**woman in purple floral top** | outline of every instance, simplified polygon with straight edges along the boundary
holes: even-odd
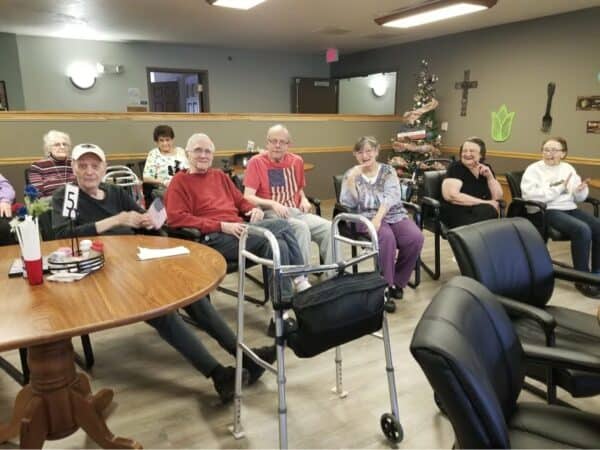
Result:
[[[383,275],[388,283],[392,297],[402,298],[404,288],[408,282],[421,250],[424,238],[420,230],[408,214],[401,201],[401,190],[395,170],[389,165],[378,162],[379,144],[374,137],[362,137],[356,143],[353,150],[358,164],[346,172],[342,183],[340,202],[345,206],[370,219],[378,232],[379,246],[379,260]]]

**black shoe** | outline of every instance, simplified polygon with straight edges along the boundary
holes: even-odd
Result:
[[[222,403],[225,404],[233,400],[235,392],[235,377],[236,371],[235,367],[229,366],[228,367],[218,366],[211,375],[215,389],[217,392]],[[247,369],[243,369],[242,374],[242,383],[247,385],[249,378],[249,374]]]
[[[293,318],[289,317],[288,318],[283,320],[284,326],[284,336],[288,333],[294,330],[297,326],[296,322]],[[275,329],[275,324],[274,319],[271,319],[269,323],[267,331],[267,335],[274,338],[276,334]]]
[[[575,286],[577,290],[587,297],[596,299],[600,299],[600,287],[599,287],[592,285],[581,283],[575,283]]]
[[[399,288],[395,286],[391,286],[389,289],[390,297],[400,300],[401,299],[403,299],[403,288]]]
[[[385,300],[384,305],[384,310],[388,313],[394,313],[396,310],[396,304],[394,300],[385,298],[387,299]]]
[[[266,369],[261,366],[257,364],[244,354],[244,368],[248,370],[249,376],[248,381],[248,385],[253,385],[262,375]],[[276,359],[276,346],[267,346],[265,347],[257,348],[252,350],[256,355],[267,363],[272,364]]]

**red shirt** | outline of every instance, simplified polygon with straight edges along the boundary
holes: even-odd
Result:
[[[285,153],[280,162],[272,162],[266,153],[251,158],[248,163],[244,178],[244,186],[255,189],[257,197],[273,200],[288,207],[299,207],[301,199],[300,191],[305,187],[304,164],[300,156],[290,153]]]
[[[221,232],[221,222],[243,222],[242,215],[254,208],[254,204],[245,199],[228,176],[220,170],[211,168],[205,174],[197,173],[191,174],[186,171],[180,171],[172,178],[165,195],[165,202],[169,227],[190,227],[199,229],[202,233]]]

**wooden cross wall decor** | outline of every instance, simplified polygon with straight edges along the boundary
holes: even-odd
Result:
[[[460,115],[465,117],[467,113],[468,95],[468,90],[472,88],[477,88],[478,84],[478,81],[470,81],[470,70],[464,70],[464,80],[461,82],[455,82],[455,89],[462,89],[461,107],[461,111]]]

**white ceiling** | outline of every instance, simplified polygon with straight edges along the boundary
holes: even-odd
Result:
[[[337,47],[343,53],[380,47],[567,12],[600,5],[600,0],[501,0],[490,10],[438,23],[407,30],[380,27],[373,22],[374,18],[406,6],[424,2],[424,0],[269,0],[249,11],[242,11],[210,6],[203,0],[0,0],[0,31],[25,35],[64,37],[113,41],[146,41],[193,44],[207,46],[280,50],[288,52],[318,53],[329,47]]]

